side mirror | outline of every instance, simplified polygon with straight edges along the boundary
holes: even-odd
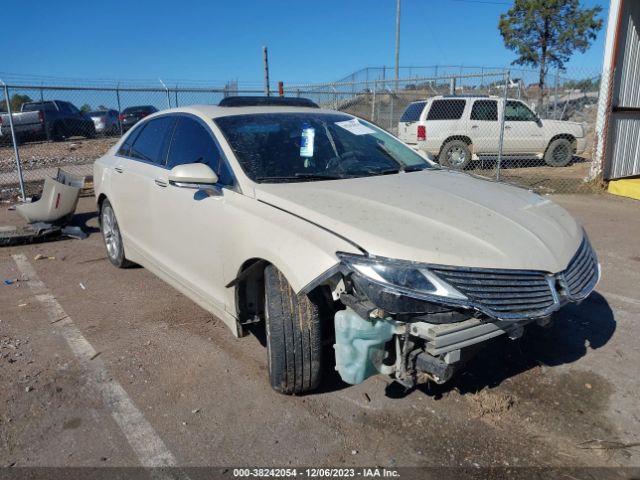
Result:
[[[206,187],[211,187],[218,183],[218,176],[208,165],[200,163],[178,165],[172,168],[168,175],[169,184],[177,187],[198,189],[202,189]]]

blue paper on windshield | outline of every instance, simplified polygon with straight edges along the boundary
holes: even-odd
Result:
[[[313,157],[314,153],[314,147],[315,129],[311,127],[304,126],[301,136],[300,151],[300,156],[307,158]]]

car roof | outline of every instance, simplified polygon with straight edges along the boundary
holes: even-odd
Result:
[[[479,94],[475,95],[471,94],[465,95],[454,95],[448,94],[446,95],[437,95],[428,98],[415,100],[411,102],[411,104],[427,102],[431,100],[453,100],[460,99],[464,100],[469,99],[483,99],[498,100],[503,99],[503,96],[493,95],[483,95]],[[519,100],[514,98],[507,98],[508,101],[515,100]]]
[[[222,107],[215,105],[193,105],[165,110],[160,113],[195,113],[208,118],[218,118],[228,116],[267,113],[312,113],[337,114],[350,115],[350,114],[333,110],[311,107],[268,106],[232,107]]]

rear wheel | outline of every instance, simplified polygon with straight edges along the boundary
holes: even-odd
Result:
[[[267,342],[269,373],[272,388],[279,392],[287,394],[298,394],[315,389],[319,385],[321,374],[321,343],[320,310],[318,304],[305,294],[296,295],[282,273],[270,264],[265,270],[265,317]]]
[[[545,163],[550,166],[555,167],[562,167],[567,165],[571,162],[573,155],[573,147],[570,141],[565,138],[562,138],[551,141],[544,156]]]
[[[51,132],[51,138],[55,141],[61,141],[66,140],[64,139],[68,137],[68,133],[66,130],[65,126],[59,123],[56,123],[53,127],[52,131]]]
[[[455,169],[463,169],[471,162],[471,152],[468,144],[461,140],[453,140],[448,142],[443,146],[439,156],[439,163],[443,166]]]
[[[124,268],[134,265],[125,256],[122,239],[115,213],[108,199],[104,200],[101,207],[100,222],[102,233],[108,257],[112,264],[119,268]]]

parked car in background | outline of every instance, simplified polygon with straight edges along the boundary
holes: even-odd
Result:
[[[406,108],[398,123],[398,137],[406,143],[435,157],[441,165],[458,169],[466,168],[472,160],[484,155],[493,156],[498,153],[500,134],[500,121],[505,102],[503,98],[484,96],[437,96],[426,100],[413,102]],[[508,158],[542,158],[547,165],[556,167],[568,165],[574,156],[584,152],[586,145],[584,126],[576,122],[541,119],[522,101],[514,99],[506,99],[505,124],[503,144],[503,155]]]
[[[14,113],[12,117],[14,127],[18,140],[35,139],[48,139],[59,141],[75,136],[80,136],[91,138],[97,133],[93,121],[70,102],[55,100],[42,102],[27,102],[21,105],[21,112]],[[0,134],[3,141],[11,138],[10,125],[8,114],[2,114],[0,118]]]
[[[120,115],[119,119],[122,124],[123,131],[126,131],[136,124],[140,120],[153,113],[158,112],[158,109],[153,106],[147,105],[145,106],[135,106],[129,107],[123,110]]]
[[[208,310],[241,336],[246,329],[264,326],[271,386],[278,391],[295,395],[318,387],[324,361],[323,344],[334,343],[337,370],[344,381],[355,385],[373,374],[388,374],[407,387],[427,379],[445,383],[482,342],[502,334],[518,339],[530,324],[548,325],[551,314],[565,305],[583,300],[593,291],[600,276],[598,260],[582,227],[560,205],[524,189],[441,168],[375,125],[345,113],[321,109],[305,98],[228,97],[218,106],[194,106],[163,111],[143,120],[94,164],[94,185],[101,227],[108,257],[117,268],[139,263]]]
[[[94,123],[95,129],[98,134],[109,135],[117,135],[120,133],[119,116],[119,111],[111,109],[109,110],[103,110],[88,112],[87,115],[91,118]]]

